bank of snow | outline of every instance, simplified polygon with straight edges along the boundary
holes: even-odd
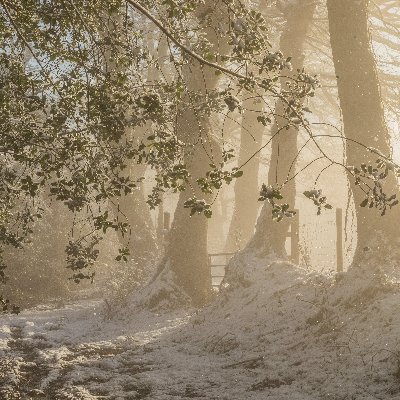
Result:
[[[192,320],[192,327],[182,332],[182,338],[197,348],[199,352],[229,355],[230,360],[224,368],[235,369],[252,378],[234,397],[240,399],[247,390],[246,398],[291,399],[400,399],[400,284],[378,270],[355,271],[334,277],[329,277],[312,273],[285,262],[268,262],[239,256],[232,264],[228,273],[227,286],[213,305],[205,310]]]
[[[225,286],[213,304],[199,311],[189,310],[166,314],[156,314],[132,308],[111,321],[103,321],[99,303],[75,304],[59,310],[25,312],[17,317],[1,317],[0,322],[0,343],[3,359],[12,363],[15,372],[3,373],[0,383],[3,396],[7,389],[18,391],[23,398],[80,399],[148,399],[154,400],[185,399],[262,400],[400,399],[400,291],[398,283],[378,271],[374,273],[356,272],[335,277],[329,277],[310,272],[286,262],[275,262],[239,255],[230,265]],[[23,374],[31,374],[38,371],[28,384]]]

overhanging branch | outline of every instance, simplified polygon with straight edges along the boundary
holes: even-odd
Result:
[[[170,33],[160,21],[151,14],[151,12],[137,2],[133,0],[126,0],[126,2],[142,14],[156,25],[175,45],[191,57],[196,60],[203,64],[227,74],[228,75],[241,79],[247,79],[247,77],[237,72],[233,71],[218,64],[208,61],[198,54],[194,52],[189,48],[176,39],[173,34]]]

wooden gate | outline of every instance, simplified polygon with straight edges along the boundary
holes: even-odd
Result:
[[[212,286],[218,289],[225,275],[225,271],[226,267],[231,259],[235,253],[221,252],[223,253],[210,253],[208,257],[209,257],[209,263],[211,271],[212,282]]]
[[[225,275],[225,270],[227,265],[235,253],[225,252],[219,253],[209,253],[209,263],[211,271],[212,283],[213,287],[218,288],[220,285]],[[290,259],[295,264],[300,264],[300,211],[295,209],[296,213],[291,219],[291,225],[287,236],[290,240]],[[342,209],[338,208],[336,210],[336,218],[335,222],[336,226],[336,268],[337,272],[342,272],[344,263],[343,258],[343,220]]]

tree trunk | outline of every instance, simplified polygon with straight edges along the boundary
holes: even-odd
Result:
[[[175,273],[177,284],[182,287],[192,300],[194,305],[201,305],[208,301],[211,291],[211,273],[208,260],[207,235],[208,227],[208,219],[201,215],[189,216],[189,211],[184,208],[184,202],[194,195],[199,199],[211,200],[211,196],[203,193],[198,187],[195,179],[205,176],[210,163],[219,163],[219,147],[210,137],[210,124],[209,117],[196,117],[193,109],[185,99],[182,103],[182,108],[178,110],[177,127],[178,136],[186,143],[186,149],[185,162],[190,173],[190,188],[180,194],[171,230],[168,239],[166,254],[170,261],[171,270]],[[202,67],[196,62],[187,72],[186,79],[188,83],[188,89],[199,94],[205,94],[205,91],[214,88],[218,80],[214,72]],[[201,136],[206,150],[201,148],[198,142]],[[203,87],[205,81],[208,88]],[[214,159],[209,157],[213,155]]]
[[[160,266],[158,276],[165,276],[165,269],[169,269],[173,274],[174,283],[188,295],[193,305],[197,306],[205,304],[209,299],[211,292],[211,273],[208,260],[207,238],[208,220],[202,215],[189,216],[189,210],[184,208],[184,202],[195,195],[198,199],[209,200],[209,195],[204,194],[198,187],[195,179],[205,176],[211,162],[217,164],[220,160],[220,148],[210,136],[211,128],[209,115],[199,115],[193,107],[191,96],[187,93],[182,100],[177,112],[176,128],[179,139],[186,144],[185,157],[185,162],[190,173],[190,185],[185,192],[180,193],[171,229],[167,237],[164,261]],[[203,66],[197,61],[193,61],[183,69],[183,77],[189,92],[206,99],[207,92],[215,88],[219,79],[214,70],[208,67]],[[204,30],[208,40],[212,45],[216,46],[221,54],[227,48],[227,44],[220,38],[216,27],[225,22],[226,18],[212,1],[206,1],[199,11],[202,17],[209,16],[209,24]],[[146,302],[153,307],[162,299],[157,292]]]
[[[196,182],[197,178],[205,175],[211,161],[205,151],[197,150],[194,156],[191,147],[199,137],[201,129],[201,136],[205,137],[209,131],[208,119],[197,121],[191,108],[182,106],[178,113],[177,128],[180,139],[186,143],[187,151],[185,162],[190,175],[190,186],[193,190],[189,188],[184,192],[180,193],[171,229],[167,235],[164,259],[157,275],[167,268],[173,272],[174,283],[188,295],[194,306],[202,305],[208,300],[211,290],[211,274],[208,261],[207,235],[208,219],[203,215],[195,215],[190,218],[189,211],[184,208],[184,203],[193,195],[200,199],[209,200],[209,196],[201,192]],[[165,300],[156,293],[157,302],[150,299],[148,303],[152,307],[156,307],[158,300]],[[215,144],[211,143],[214,148],[213,153],[216,154]]]
[[[208,253],[218,253],[223,252],[225,248],[226,236],[224,228],[226,217],[224,211],[226,205],[224,202],[224,187],[222,187],[219,192],[218,197],[214,203],[212,207],[212,218],[208,222]]]
[[[257,201],[259,193],[258,177],[260,160],[258,156],[249,162],[244,169],[244,176],[236,181],[234,188],[235,200],[234,209],[229,229],[226,245],[226,251],[232,252],[242,249],[253,235],[260,203]],[[253,98],[244,101],[243,106],[245,110],[242,119],[242,125],[240,141],[240,148],[238,162],[239,166],[248,160],[261,147],[263,134],[265,130],[264,125],[257,121],[257,117],[262,109],[262,102]]]
[[[344,125],[344,133],[346,138],[358,141],[366,146],[374,148],[387,157],[391,155],[390,139],[385,120],[375,61],[371,46],[371,41],[368,28],[368,0],[327,0],[329,22],[330,38],[335,69],[337,77],[338,90]],[[350,184],[355,204],[357,224],[357,245],[353,265],[359,265],[365,257],[370,260],[381,255],[383,250],[382,246],[393,242],[399,238],[398,224],[400,213],[399,205],[394,208],[382,217],[379,210],[360,207],[360,203],[365,199],[365,195],[351,178]],[[347,165],[358,166],[363,163],[368,164],[374,164],[378,156],[370,153],[364,148],[350,141],[346,141]],[[384,187],[386,193],[391,194],[398,192],[397,183],[394,176],[390,175],[386,180]]]
[[[308,29],[315,9],[315,2],[304,1],[286,5],[283,9],[286,24],[280,39],[280,49],[285,56],[291,56],[294,74],[303,67],[304,60],[303,47]],[[272,147],[270,164],[268,176],[268,185],[278,186],[284,183],[287,178],[290,166],[297,154],[297,137],[298,129],[292,126],[287,130],[278,131],[288,122],[280,116],[284,113],[286,106],[282,101],[278,99],[275,111],[276,116],[272,131]],[[265,203],[257,223],[256,232],[249,244],[251,248],[256,250],[262,256],[268,256],[273,255],[279,258],[287,258],[285,247],[286,238],[291,222],[290,218],[285,218],[278,222],[273,221],[271,215],[271,205]],[[281,192],[283,196],[282,202],[289,204],[292,210],[294,208],[296,192],[295,180],[293,179],[286,184]],[[285,89],[287,78],[281,78],[281,88]],[[295,174],[292,169],[291,175]]]

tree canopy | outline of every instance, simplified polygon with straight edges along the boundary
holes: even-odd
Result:
[[[321,147],[312,132],[312,125],[307,119],[307,100],[319,86],[318,78],[301,69],[292,72],[291,57],[272,47],[268,40],[268,27],[257,8],[237,0],[202,1],[66,0],[22,0],[17,2],[1,0],[0,36],[2,45],[0,49],[0,122],[3,130],[0,139],[0,247],[21,248],[32,233],[35,221],[43,215],[42,198],[48,196],[64,203],[75,216],[67,249],[67,265],[73,272],[73,280],[93,279],[93,272],[88,272],[98,256],[98,244],[107,229],[115,229],[127,237],[132,234],[122,212],[112,217],[108,203],[137,189],[144,176],[129,176],[124,171],[128,163],[142,164],[156,171],[155,183],[147,202],[151,208],[160,204],[160,194],[167,190],[192,192],[185,203],[191,214],[211,215],[210,203],[194,195],[184,157],[189,152],[204,152],[210,160],[206,175],[194,177],[202,193],[217,193],[221,186],[241,176],[248,160],[232,169],[226,163],[237,155],[225,142],[223,129],[214,133],[221,145],[221,154],[213,154],[209,133],[199,129],[199,137],[188,145],[177,135],[176,118],[182,105],[191,111],[197,120],[212,114],[227,117],[241,109],[240,95],[246,91],[267,104],[267,99],[280,100],[283,106],[282,124],[274,135],[283,135],[292,126],[303,128],[322,156],[334,164],[343,164],[329,156]],[[392,170],[398,174],[398,167],[386,156],[370,148],[380,161],[376,166],[343,167],[360,183],[368,181],[364,206],[373,204],[384,211],[397,203],[395,195],[385,196],[379,182]],[[220,84],[214,89],[192,91],[183,71],[196,65],[205,73],[220,75]],[[272,216],[277,220],[293,215],[289,204],[282,203],[281,188],[263,185],[259,199],[272,203]],[[305,193],[320,209],[329,207],[326,198],[316,189]],[[267,106],[256,116],[259,124],[270,125],[276,112]],[[159,58],[157,52],[161,45],[168,47],[167,56]],[[153,81],[148,74],[150,68],[160,71],[159,77]],[[221,52],[219,42],[228,41],[228,52]],[[5,263],[0,263],[0,277],[5,280]],[[207,32],[211,26],[217,40],[211,41]],[[120,248],[118,258],[126,258],[127,248]],[[212,19],[222,15],[223,19],[216,25]],[[286,183],[296,177],[294,173],[287,177]],[[250,158],[261,152],[261,147]]]

